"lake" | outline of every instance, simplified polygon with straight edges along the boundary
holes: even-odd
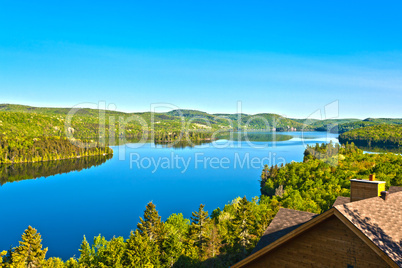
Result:
[[[262,141],[253,132],[254,141],[234,140],[218,140],[212,143],[178,148],[150,143],[142,144],[130,144],[112,147],[114,151],[113,157],[98,157],[29,164],[23,164],[0,168],[0,201],[2,205],[0,227],[0,250],[7,250],[11,246],[17,246],[23,232],[30,225],[41,233],[44,246],[50,248],[46,257],[57,256],[66,259],[73,256],[79,257],[78,251],[84,234],[90,242],[94,236],[101,234],[109,239],[116,235],[128,238],[130,231],[135,229],[147,203],[152,200],[164,221],[171,213],[183,213],[185,217],[190,218],[191,212],[197,210],[200,204],[205,204],[209,213],[236,198],[245,196],[249,199],[260,194],[260,184],[259,179],[264,164],[272,165],[302,160],[305,145],[332,141],[337,143],[337,135],[324,132],[284,132],[267,134],[271,136],[288,135],[289,139],[279,138],[275,141]]]

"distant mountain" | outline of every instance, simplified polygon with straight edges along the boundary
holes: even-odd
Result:
[[[139,120],[132,120],[127,125],[125,131],[132,133],[139,133],[143,127],[138,118],[144,121],[147,128],[151,131],[152,119],[155,128],[154,131],[172,131],[177,129],[181,129],[182,116],[190,130],[215,130],[219,129],[230,130],[272,130],[283,131],[296,130],[329,131],[342,133],[351,130],[373,125],[384,124],[402,124],[402,119],[374,118],[369,118],[362,120],[350,118],[342,119],[335,119],[317,120],[288,118],[274,113],[262,113],[253,115],[247,114],[226,114],[222,113],[216,114],[210,114],[202,111],[187,109],[181,109],[179,110],[174,110],[164,113],[156,113],[146,112],[128,113],[116,111],[105,111],[105,123],[109,124],[110,118],[114,116],[116,123],[116,128],[121,120],[125,120],[132,116]],[[0,104],[0,133],[7,133],[19,131],[26,134],[27,132],[37,134],[44,132],[51,136],[56,135],[60,135],[62,129],[64,129],[64,120],[66,115],[70,112],[71,108],[58,108],[40,107],[12,104]],[[85,136],[98,135],[99,114],[99,110],[95,109],[83,108],[76,113],[73,119],[73,123],[76,134]],[[27,114],[31,114],[28,120]]]

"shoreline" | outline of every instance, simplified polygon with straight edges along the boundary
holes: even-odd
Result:
[[[98,154],[90,155],[80,156],[65,158],[56,159],[48,160],[36,161],[32,161],[14,162],[0,162],[0,166],[3,165],[23,164],[32,163],[39,163],[43,162],[56,161],[72,159],[78,159],[86,157],[101,156],[105,156],[110,155],[110,154],[104,153],[102,154]],[[112,155],[113,155],[113,151],[111,154]],[[111,150],[113,149],[109,147]]]

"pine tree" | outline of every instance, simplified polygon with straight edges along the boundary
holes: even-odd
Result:
[[[90,246],[86,239],[86,238],[84,234],[84,238],[79,250],[81,254],[79,260],[78,260],[80,267],[90,267],[92,262],[93,257],[92,254]]]
[[[106,249],[99,253],[99,258],[105,267],[123,268],[122,263],[121,263],[125,248],[125,243],[123,237],[113,237],[107,244],[107,245]]]
[[[161,261],[164,265],[162,266],[171,267],[172,267],[179,257],[183,254],[184,248],[184,244],[180,241],[178,237],[173,235],[168,235],[166,239],[163,240],[162,248],[163,250],[161,256]]]
[[[235,216],[233,220],[233,224],[235,240],[236,244],[241,247],[241,257],[245,257],[247,253],[247,247],[251,244],[251,240],[253,236],[252,232],[253,224],[255,220],[255,216],[252,212],[250,208],[249,203],[244,196],[240,201]]]
[[[162,253],[160,257],[162,265],[168,267],[176,266],[177,260],[184,254],[185,250],[185,242],[188,231],[190,225],[190,221],[184,218],[182,213],[178,214],[171,214],[164,224],[166,232],[166,237],[163,241],[162,246]]]
[[[137,224],[137,227],[140,234],[144,236],[144,235],[148,236],[151,241],[154,242],[160,243],[163,238],[165,232],[164,231],[164,227],[162,221],[161,223],[161,218],[155,208],[155,205],[151,202],[149,202],[146,207],[146,209],[144,212],[144,218],[143,220],[140,216],[140,223]]]
[[[203,255],[205,251],[205,247],[209,239],[207,231],[208,225],[210,221],[209,222],[208,212],[204,210],[204,206],[205,205],[201,204],[198,211],[192,212],[190,231],[191,237],[194,241],[195,244],[198,248],[200,252],[200,255]]]
[[[130,237],[126,243],[126,248],[123,255],[122,260],[123,267],[156,267],[160,266],[159,257],[159,247],[154,242],[150,240],[148,236],[141,235],[137,229],[135,232],[131,232]]]
[[[219,255],[219,251],[221,247],[221,244],[222,240],[219,234],[217,226],[215,224],[211,224],[209,229],[208,230],[208,239],[209,237],[207,244],[207,253],[208,257],[214,258],[215,256]]]
[[[25,231],[22,236],[22,241],[19,242],[19,246],[15,248],[14,252],[12,254],[12,262],[13,266],[18,267],[23,267],[32,268],[41,267],[45,259],[48,248],[42,249],[42,243],[41,235],[37,232],[38,231],[30,226]]]

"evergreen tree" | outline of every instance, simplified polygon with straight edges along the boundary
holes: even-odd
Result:
[[[19,242],[19,246],[15,248],[14,252],[12,254],[12,266],[18,267],[22,267],[33,268],[40,267],[43,265],[48,248],[42,249],[42,243],[41,235],[37,232],[38,231],[30,226],[25,231],[22,236],[22,241]]]
[[[163,238],[165,232],[164,229],[163,223],[161,222],[161,218],[155,208],[155,205],[151,202],[149,202],[146,207],[146,209],[144,212],[144,218],[143,220],[140,216],[140,223],[137,224],[137,227],[140,234],[144,236],[148,236],[151,241],[154,242],[160,243]]]
[[[82,267],[90,267],[92,262],[92,254],[90,246],[86,239],[85,235],[84,234],[84,238],[79,250],[79,251],[81,254],[79,259],[78,262],[81,268]]]
[[[135,232],[131,232],[130,237],[126,243],[126,248],[123,255],[122,261],[123,267],[160,267],[159,256],[159,247],[147,236],[141,235],[137,229]]]
[[[99,259],[102,264],[107,267],[122,268],[122,263],[121,263],[125,248],[125,243],[123,237],[113,237],[110,242],[107,243],[106,249],[102,250],[99,254]]]
[[[184,250],[184,243],[180,241],[178,237],[170,234],[163,241],[162,248],[163,250],[161,256],[161,261],[164,267],[172,267],[179,258],[183,254]]]
[[[255,216],[250,209],[249,203],[244,196],[240,201],[235,216],[233,220],[233,225],[235,241],[238,246],[240,246],[241,252],[242,257],[245,257],[247,253],[247,248],[251,243],[253,235],[253,225],[255,221]]]
[[[198,211],[192,212],[190,231],[190,235],[192,240],[193,240],[195,245],[198,247],[201,256],[204,254],[206,245],[209,239],[207,231],[209,222],[210,222],[207,211],[204,211],[204,206],[205,205],[201,204]]]
[[[173,214],[168,218],[164,224],[166,232],[166,238],[163,240],[162,247],[161,261],[163,265],[167,267],[171,267],[174,265],[181,255],[183,255],[185,251],[185,245],[186,237],[190,225],[190,221],[184,218],[182,213],[178,214]]]
[[[209,237],[207,244],[207,252],[206,252],[208,257],[213,258],[217,256],[219,254],[221,246],[222,240],[219,234],[217,226],[215,224],[211,224],[209,229],[208,230],[208,239]]]
[[[100,234],[96,237],[94,237],[94,241],[92,245],[91,250],[93,260],[92,263],[96,265],[103,264],[104,260],[104,254],[106,250],[107,246],[109,242],[102,236]]]

